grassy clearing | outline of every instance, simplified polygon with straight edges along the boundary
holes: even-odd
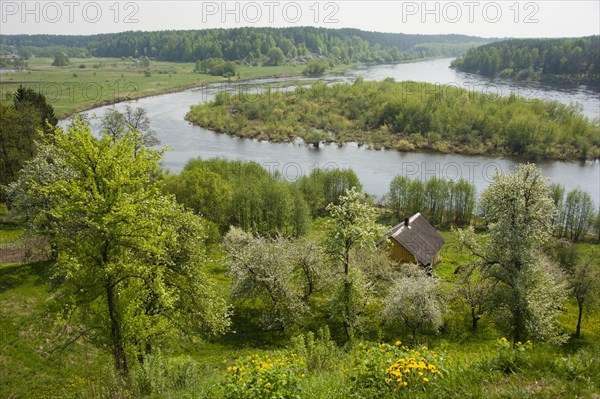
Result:
[[[63,117],[84,110],[111,103],[182,90],[215,82],[227,82],[226,78],[193,72],[195,63],[183,63],[152,61],[147,69],[132,65],[129,61],[115,58],[72,58],[70,66],[58,67],[51,66],[52,58],[34,58],[27,61],[30,71],[10,72],[0,72],[0,99],[9,99],[20,84],[33,88],[43,93],[55,109],[56,116]],[[238,68],[242,80],[246,80],[276,76],[294,76],[301,75],[305,65],[284,65],[269,67],[265,66],[255,67],[242,66]],[[348,66],[335,67],[334,72],[348,67]]]
[[[81,398],[126,397],[115,385],[111,358],[107,352],[90,344],[76,343],[64,351],[55,351],[57,333],[52,326],[48,305],[52,290],[48,262],[0,264],[0,398],[37,398],[58,397]],[[488,322],[482,320],[479,333],[452,334],[448,332],[427,339],[428,346],[443,355],[446,373],[442,379],[425,392],[411,392],[410,397],[565,398],[597,398],[600,387],[600,373],[596,373],[600,351],[600,311],[589,314],[583,323],[583,339],[573,340],[559,348],[535,345],[532,349],[509,359],[495,346],[499,335]],[[158,384],[151,393],[140,393],[140,381],[130,392],[131,397],[163,398],[220,397],[216,387],[226,379],[227,369],[238,358],[287,346],[288,342],[261,342],[256,340],[258,335],[229,334],[224,338],[211,342],[183,339],[172,343],[164,351],[171,358],[185,356],[193,359],[196,371],[188,379],[188,385],[180,388],[161,388]],[[313,399],[348,398],[353,394],[352,362],[356,361],[357,351],[351,350],[335,354],[333,368],[308,372],[300,387],[300,397]],[[469,259],[456,247],[456,232],[442,232],[448,241],[443,262],[436,266],[436,273],[451,280],[455,266]],[[215,248],[211,253],[213,275],[226,293],[229,281],[223,262],[223,253]],[[565,327],[570,331],[575,327],[575,306],[570,303],[563,319]],[[1,225],[0,238],[8,243],[18,235],[14,226]],[[581,252],[591,251],[597,244],[576,244]],[[160,369],[147,371],[147,375],[160,381]],[[379,397],[406,397],[407,393],[383,394]],[[506,372],[507,362],[515,366],[515,371]]]

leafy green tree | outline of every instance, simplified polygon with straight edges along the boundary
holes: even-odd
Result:
[[[477,331],[480,319],[491,312],[494,307],[494,281],[487,275],[473,265],[469,264],[457,268],[455,284],[457,299],[468,308],[471,320],[471,330],[474,334]]]
[[[53,108],[46,100],[44,96],[32,89],[19,86],[14,95],[12,106],[6,103],[0,102],[0,147],[0,186],[13,182],[26,161],[30,160],[35,154],[35,140],[40,138],[39,132],[50,133],[57,122]],[[3,190],[0,190],[0,200],[4,197]]]
[[[265,62],[265,65],[272,66],[277,66],[283,63],[285,59],[285,57],[283,51],[278,47],[274,47],[269,50],[267,54],[267,58]]]
[[[33,109],[28,107],[29,112],[25,113],[17,111],[13,106],[0,101],[0,118],[2,122],[0,126],[0,185],[5,185],[12,182],[16,179],[17,174],[27,160],[33,157],[35,150],[34,145],[34,141],[37,136],[37,130],[41,127],[39,124],[40,114]],[[2,190],[0,190],[0,198],[2,195]]]
[[[362,188],[360,181],[353,170],[349,169],[324,169],[318,168],[311,171],[310,176],[303,176],[296,184],[306,200],[309,206],[313,216],[323,215],[327,213],[326,207],[330,204],[339,204],[340,197],[344,195],[345,191],[355,187],[360,191]]]
[[[179,202],[217,225],[222,234],[229,228],[230,224],[231,210],[233,206],[233,200],[234,190],[228,182],[219,174],[205,168],[194,168],[166,178],[164,186],[164,191],[174,194]]]
[[[410,201],[408,188],[410,183],[410,179],[401,175],[399,175],[394,177],[390,183],[389,191],[386,196],[386,200],[388,204],[393,211],[395,216],[398,220],[402,220],[408,216],[410,207],[409,203]]]
[[[558,237],[562,237],[563,235],[565,220],[564,198],[565,190],[564,186],[557,184],[550,184],[550,194],[556,208],[557,212],[553,224],[555,228]]]
[[[474,184],[473,184],[462,178],[457,182],[451,184],[449,188],[449,193],[450,197],[448,201],[447,219],[452,220],[455,225],[465,225],[470,223],[474,213],[476,204],[476,190]]]
[[[179,201],[190,207],[218,225],[219,229],[224,232],[232,225],[260,235],[273,236],[280,234],[287,237],[304,235],[309,227],[310,212],[306,202],[296,187],[285,181],[281,181],[255,162],[228,161],[221,159],[202,160],[196,159],[188,162],[181,174],[166,178],[165,190],[176,195]]]
[[[564,298],[565,290],[557,281],[552,270],[545,261],[540,249],[550,238],[555,209],[549,190],[539,168],[532,164],[518,165],[513,175],[496,174],[493,183],[481,194],[481,204],[488,230],[483,246],[477,243],[472,228],[461,232],[461,241],[478,260],[479,267],[496,283],[495,288],[498,305],[508,314],[508,328],[515,344],[528,335],[543,340],[560,342],[564,337],[558,326],[558,318]]]
[[[52,63],[52,66],[66,66],[70,64],[70,63],[69,59],[65,53],[59,52],[54,55],[54,59]]]
[[[362,285],[357,282],[361,280],[358,272],[351,274],[350,265],[350,259],[352,252],[359,250],[364,251],[375,250],[375,240],[382,231],[375,222],[375,209],[365,201],[364,195],[356,187],[352,187],[339,199],[339,205],[331,204],[326,207],[330,214],[325,232],[325,251],[329,256],[332,263],[338,269],[341,265],[342,273],[338,275],[341,281],[339,295],[335,298],[339,306],[345,335],[347,340],[351,342],[354,336],[354,330],[358,316],[365,303],[356,299],[365,293],[360,289]]]
[[[44,95],[30,88],[26,88],[20,85],[14,94],[13,101],[14,106],[19,112],[23,113],[32,112],[27,108],[32,107],[40,113],[41,117],[40,126],[47,132],[46,123],[50,124],[51,128],[57,125],[58,121],[57,117],[55,115],[53,107],[47,101]]]
[[[581,189],[577,188],[569,192],[566,197],[564,214],[565,212],[565,235],[575,241],[577,241],[586,235],[593,222],[595,207],[591,195]]]
[[[424,200],[425,206],[422,212],[427,219],[434,225],[438,225],[442,223],[445,217],[446,203],[448,199],[448,184],[442,179],[432,177],[425,182],[424,193]]]
[[[598,263],[598,251],[592,251],[589,255],[579,260],[576,265],[574,270],[569,274],[568,279],[569,289],[572,296],[577,301],[578,314],[575,332],[575,337],[580,339],[581,333],[582,317],[586,308],[589,310],[594,308],[598,303],[598,297],[600,293],[600,266]]]
[[[43,162],[29,162],[21,178],[35,181],[19,181],[12,186],[26,189],[19,195],[32,198],[29,202],[41,204],[31,224],[51,233],[47,237],[58,250],[54,273],[57,291],[54,298],[66,324],[75,337],[83,337],[111,350],[116,368],[121,376],[127,375],[132,357],[160,342],[160,338],[174,337],[182,332],[195,335],[209,335],[223,333],[228,327],[228,308],[205,273],[206,259],[202,242],[205,231],[203,220],[185,210],[170,196],[165,196],[160,193],[159,166],[160,152],[140,146],[138,135],[133,132],[118,138],[108,135],[96,140],[85,121],[76,118],[67,132],[57,128],[40,156],[52,154],[53,168],[63,170],[69,179],[58,179],[50,172],[48,180],[36,179],[35,167]]]

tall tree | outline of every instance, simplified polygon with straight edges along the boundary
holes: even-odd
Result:
[[[540,249],[551,235],[555,209],[549,190],[539,168],[532,164],[518,165],[514,174],[495,174],[493,183],[481,194],[481,206],[487,226],[489,237],[484,245],[478,245],[471,229],[461,232],[461,240],[479,260],[479,265],[496,283],[499,306],[506,310],[509,316],[509,329],[515,343],[522,340],[528,335],[540,339],[560,341],[564,337],[558,327],[557,317],[561,309],[565,296],[564,288],[554,280],[551,272],[544,261]]]
[[[130,359],[142,350],[149,350],[158,339],[179,332],[204,335],[223,333],[228,326],[228,308],[205,273],[206,262],[202,242],[205,233],[203,220],[185,210],[170,196],[161,195],[159,166],[160,152],[140,146],[139,135],[132,132],[117,138],[108,135],[96,140],[85,121],[76,118],[67,132],[56,128],[52,139],[40,152],[40,156],[51,156],[58,169],[65,171],[69,178],[16,182],[13,187],[26,189],[19,195],[34,198],[41,205],[32,225],[53,233],[47,236],[58,250],[58,260],[55,266],[57,289],[54,299],[73,333],[109,348],[114,358],[116,368],[121,376],[127,376]],[[21,179],[36,179],[35,167],[43,163],[31,161]]]
[[[577,241],[586,235],[593,222],[594,213],[595,207],[591,195],[581,189],[578,188],[571,191],[567,194],[565,205],[565,235],[573,240]]]
[[[598,251],[593,251],[588,256],[584,257],[578,261],[574,270],[569,274],[568,281],[572,297],[577,301],[578,315],[575,333],[575,337],[580,339],[581,333],[582,318],[585,308],[592,309],[598,302],[598,296],[600,293],[600,265],[598,262]]]
[[[53,107],[47,101],[43,94],[32,89],[19,86],[14,95],[13,102],[15,109],[22,113],[30,112],[29,107],[33,107],[38,111],[41,118],[40,121],[40,126],[46,131],[50,131],[57,125],[58,121],[57,117],[55,115]],[[47,123],[50,124],[50,128],[47,128]]]
[[[27,160],[29,160],[34,154],[34,141],[37,136],[37,130],[41,127],[39,123],[39,114],[28,107],[29,113],[20,112],[10,105],[0,101],[0,136],[0,185],[4,185],[13,182],[16,178],[19,171]]]
[[[35,154],[35,140],[40,138],[39,132],[50,133],[57,122],[53,108],[46,100],[44,96],[32,89],[19,86],[14,95],[12,105],[0,101],[0,145],[0,185],[5,185],[14,181],[25,162],[32,158]],[[3,191],[0,189],[0,200],[3,196]]]
[[[368,251],[375,249],[375,241],[381,231],[375,222],[375,210],[371,205],[365,202],[365,196],[354,187],[347,191],[339,200],[339,205],[331,204],[326,208],[330,213],[325,235],[325,247],[333,265],[341,268],[343,273],[339,274],[342,288],[338,299],[341,303],[343,328],[347,339],[350,343],[353,339],[357,314],[362,306],[357,306],[354,297],[357,293],[356,289],[361,287],[356,280],[356,274],[351,273],[350,266],[350,257],[353,251],[358,250]]]
[[[283,51],[278,47],[273,47],[268,51],[267,55],[267,59],[265,63],[267,65],[273,66],[277,66],[283,63],[285,59],[285,57]]]

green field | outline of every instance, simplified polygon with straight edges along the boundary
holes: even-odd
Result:
[[[183,63],[152,61],[146,74],[146,69],[132,65],[129,61],[113,58],[93,58],[71,59],[70,66],[58,67],[52,66],[52,58],[34,58],[27,61],[30,71],[16,72],[0,72],[0,98],[9,99],[20,84],[42,92],[53,107],[57,116],[62,117],[84,110],[111,103],[182,90],[214,82],[227,82],[224,77],[195,73],[193,63]],[[244,80],[276,76],[294,76],[301,75],[305,65],[284,65],[282,66],[261,66],[257,67],[239,66],[240,79]],[[335,67],[334,71],[338,71],[349,66]]]

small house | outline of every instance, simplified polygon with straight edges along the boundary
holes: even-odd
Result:
[[[391,255],[392,259],[405,263],[417,263],[429,269],[437,263],[441,261],[441,248],[445,244],[445,240],[437,231],[419,212],[411,217],[406,219],[401,223],[395,226],[385,234],[386,238],[391,242]]]

